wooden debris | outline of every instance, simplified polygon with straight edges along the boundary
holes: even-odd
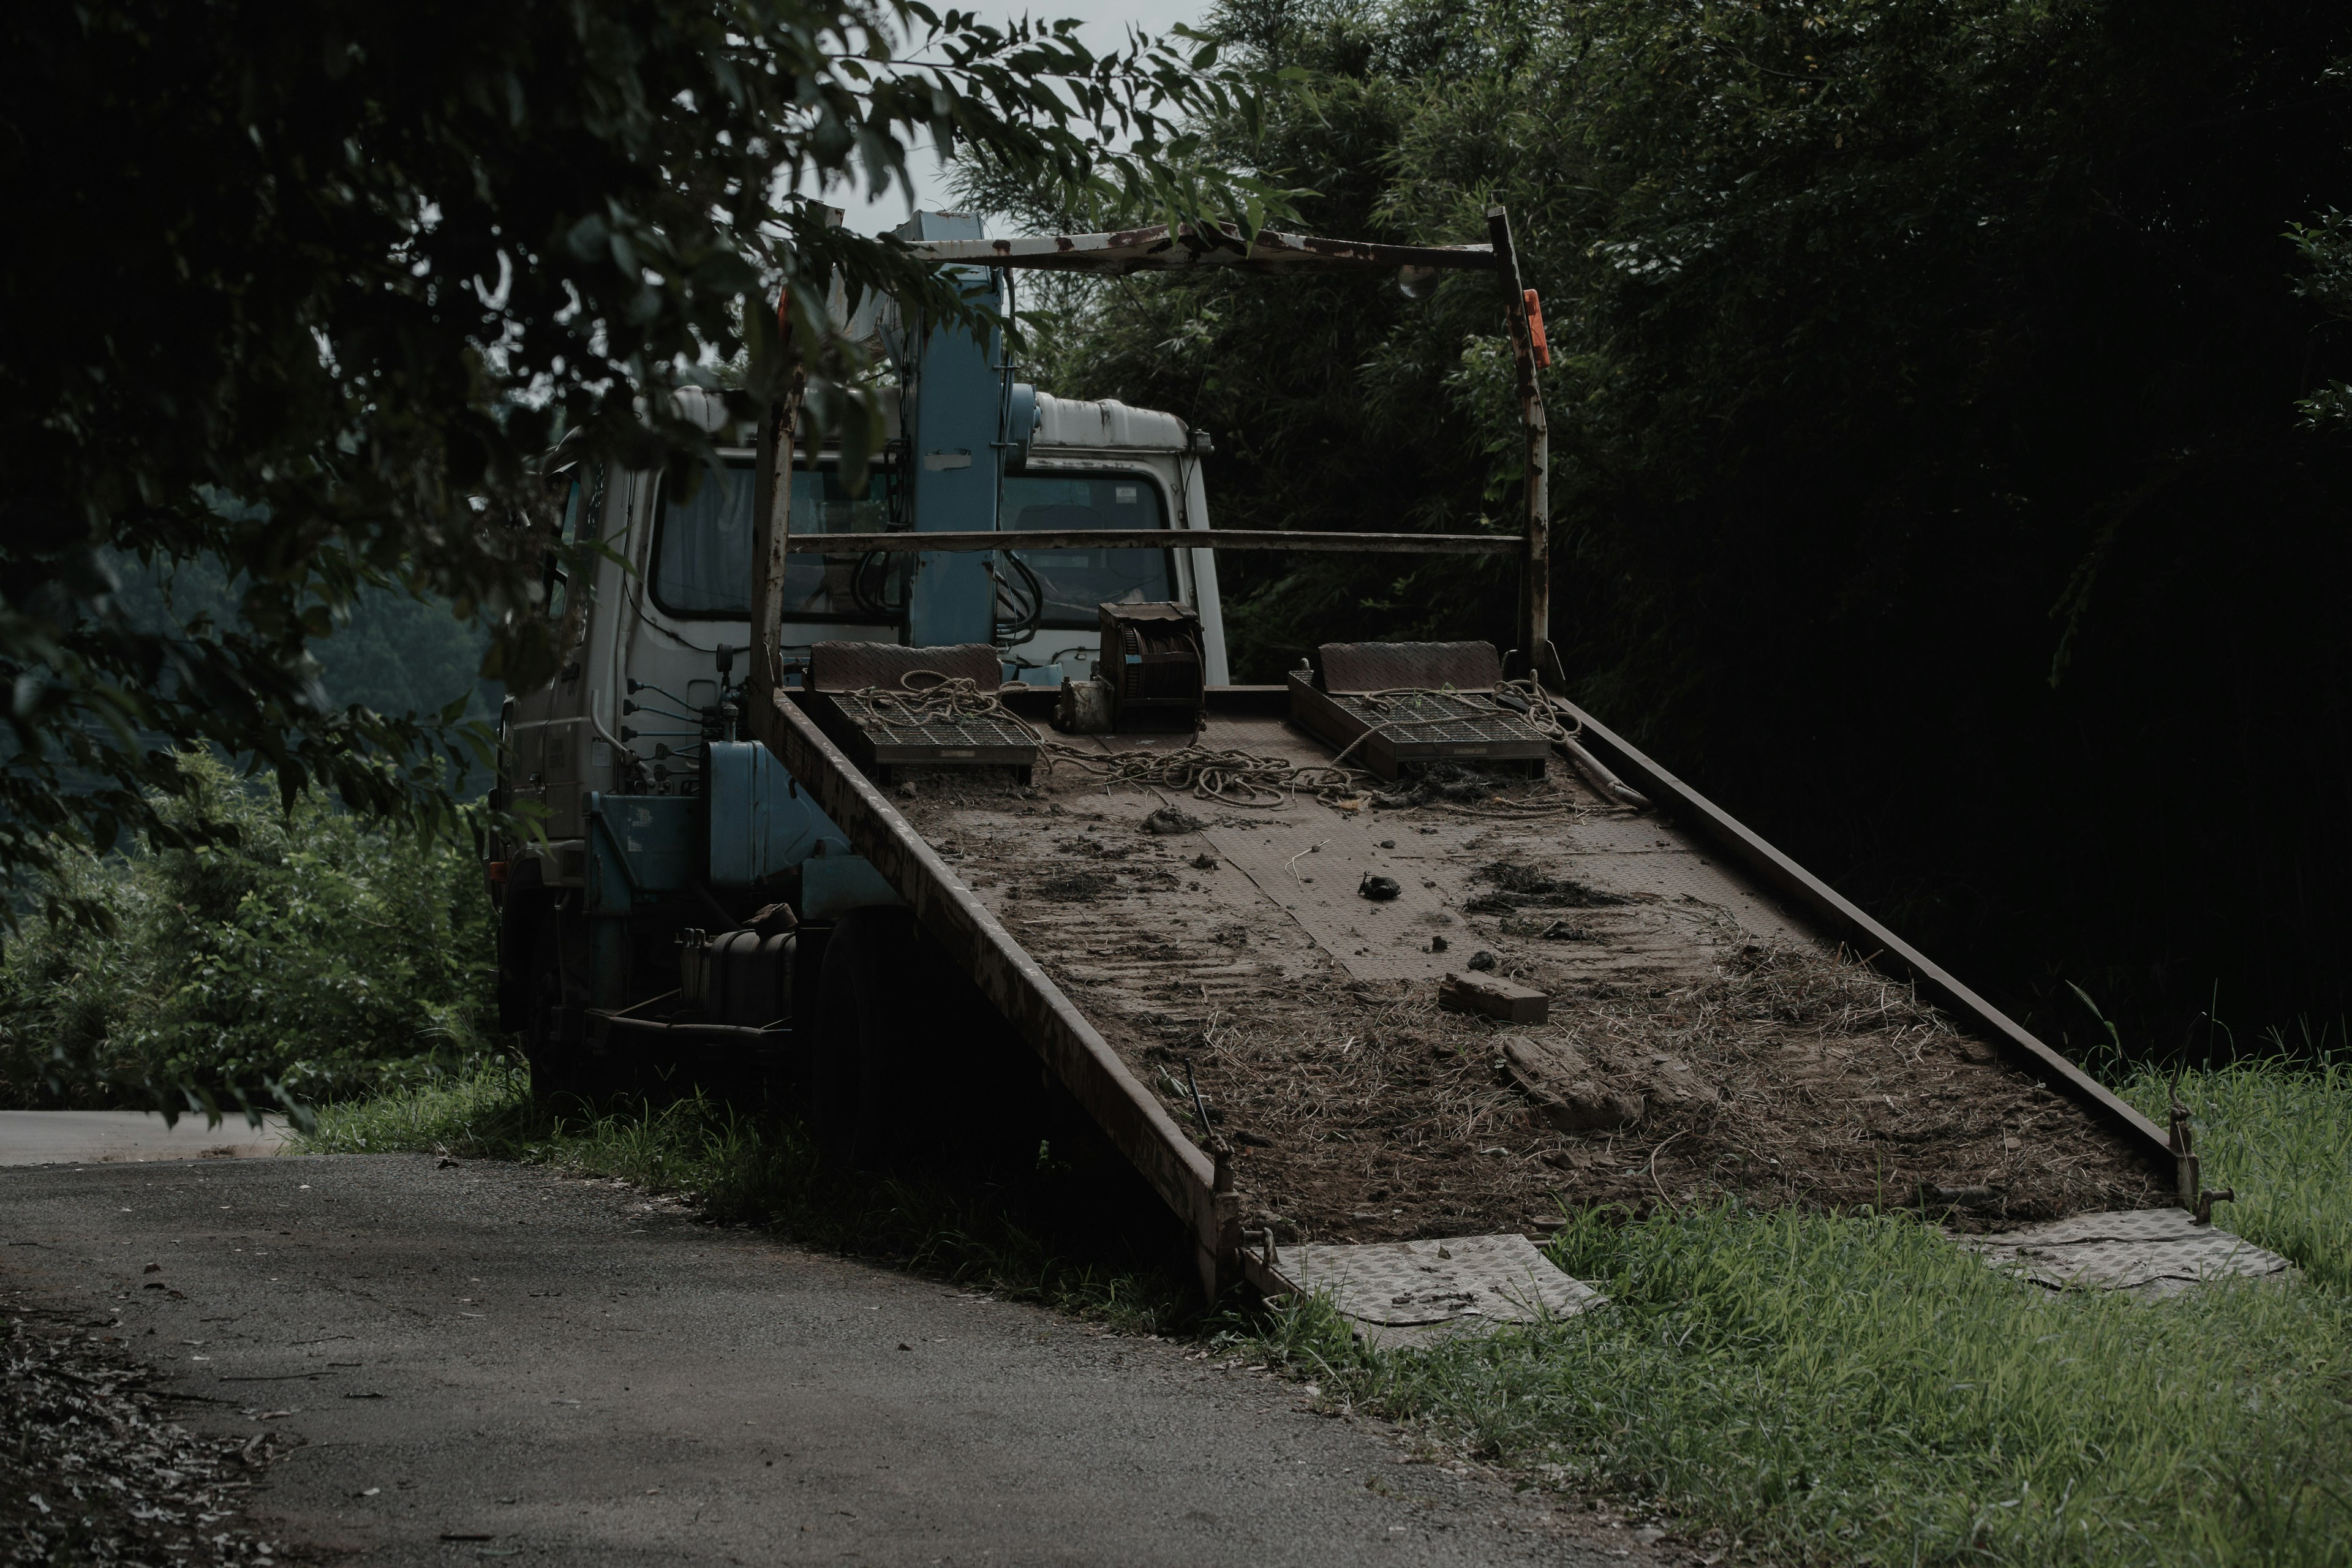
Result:
[[[1560,1131],[1607,1130],[1630,1125],[1642,1118],[1647,1109],[1643,1096],[1609,1090],[1598,1082],[1588,1061],[1570,1046],[1518,1036],[1506,1036],[1501,1043],[1512,1077],[1534,1102],[1547,1123]]]
[[[1453,1011],[1475,1013],[1517,1024],[1542,1024],[1549,1020],[1549,996],[1545,993],[1488,973],[1447,973],[1439,984],[1439,1005]]]

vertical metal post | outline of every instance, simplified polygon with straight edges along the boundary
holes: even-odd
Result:
[[[1490,239],[1506,294],[1507,316],[1513,349],[1526,447],[1525,525],[1518,629],[1519,648],[1529,674],[1559,684],[1563,675],[1549,635],[1550,584],[1549,522],[1549,447],[1547,417],[1537,379],[1537,367],[1526,300],[1506,209],[1497,205],[1487,211]]]
[[[916,357],[899,405],[907,448],[902,478],[908,489],[908,513],[915,531],[994,531],[998,523],[1002,386],[999,330],[991,319],[1001,310],[1003,268],[961,264],[945,270],[965,300],[981,308],[984,320],[971,326],[934,321],[909,324],[909,352]],[[993,556],[971,552],[919,552],[907,604],[907,641],[916,646],[992,643],[996,584],[989,571]],[[981,240],[984,234],[977,216],[919,211],[893,233],[911,240]]]
[[[779,326],[787,363],[785,394],[762,410],[755,479],[753,565],[750,611],[752,635],[749,683],[754,701],[765,701],[765,694],[782,686],[781,627],[784,580],[789,552],[793,446],[806,384],[806,366],[793,338],[787,294],[779,306]]]

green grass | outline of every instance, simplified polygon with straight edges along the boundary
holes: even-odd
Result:
[[[2237,1200],[2215,1208],[2216,1223],[2293,1260],[2315,1282],[2341,1294],[2352,1294],[2352,1065],[2328,1053],[2315,1060],[2284,1057],[2246,1061],[2185,1076],[2181,1099],[2198,1114],[2198,1148],[2207,1187],[2234,1187]],[[2118,1088],[2125,1098],[2163,1127],[2168,1115],[2168,1078],[2143,1073],[2126,1079]]]
[[[1634,1224],[1579,1215],[1551,1247],[1563,1268],[1605,1290],[1611,1304],[1579,1318],[1427,1350],[1365,1352],[1319,1301],[1209,1325],[1320,1387],[1325,1401],[1407,1422],[1433,1447],[1473,1454],[1537,1482],[1608,1497],[1759,1558],[1789,1563],[2181,1565],[2348,1568],[2352,1545],[2352,1075],[2324,1058],[2315,1068],[2267,1061],[2189,1076],[2181,1092],[2199,1113],[2210,1181],[2242,1193],[2225,1222],[2303,1267],[2290,1285],[2225,1285],[2160,1303],[2081,1292],[2053,1295],[1996,1275],[1917,1220],[1704,1207]],[[560,1125],[531,1110],[518,1074],[495,1067],[426,1088],[324,1110],[304,1148],[320,1152],[418,1150],[520,1159],[695,1195],[713,1219],[753,1222],[803,1243],[867,1255],[1140,1331],[1195,1325],[1184,1287],[1137,1247],[1068,1239],[1111,1235],[1099,1173],[1052,1166],[994,1184],[827,1179],[799,1136],[691,1100],[658,1112]],[[2126,1093],[2160,1110],[2163,1079],[2129,1079]]]
[[[314,1131],[295,1140],[291,1152],[310,1153],[429,1152],[538,1163],[576,1174],[610,1177],[692,1199],[712,1222],[751,1224],[803,1245],[869,1257],[1136,1331],[1174,1331],[1199,1318],[1198,1306],[1158,1258],[1157,1209],[1125,1203],[1124,1174],[1056,1160],[992,1181],[830,1175],[797,1128],[747,1115],[699,1097],[640,1112],[558,1119],[530,1104],[526,1074],[498,1061],[424,1086],[320,1108]]]
[[[2232,1225],[2305,1267],[2291,1285],[2226,1284],[2159,1303],[2078,1291],[2056,1296],[1996,1275],[1916,1219],[1702,1208],[1627,1226],[1581,1215],[1551,1248],[1564,1268],[1606,1291],[1610,1306],[1572,1320],[1427,1350],[1370,1353],[1353,1347],[1327,1308],[1305,1303],[1258,1333],[1259,1348],[1319,1383],[1326,1399],[1418,1425],[1429,1440],[1572,1489],[1612,1495],[1775,1561],[1847,1563],[2339,1565],[2352,1563],[2352,1309],[2346,1289],[2352,1083],[2332,1064],[2304,1070],[2275,1061],[2192,1076],[2182,1093],[2201,1113],[2209,1180],[2240,1188]]]

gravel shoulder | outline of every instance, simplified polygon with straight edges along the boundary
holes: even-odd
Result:
[[[17,1316],[37,1309],[146,1362],[184,1426],[211,1443],[268,1432],[291,1448],[264,1473],[249,1511],[272,1538],[372,1565],[501,1558],[600,1564],[805,1562],[1263,1564],[1684,1563],[1692,1559],[1593,1514],[1418,1457],[1387,1427],[1309,1412],[1295,1384],[1203,1358],[1196,1346],[1108,1334],[1067,1318],[695,1221],[688,1211],[625,1187],[509,1165],[387,1154],[0,1171],[5,1289]]]

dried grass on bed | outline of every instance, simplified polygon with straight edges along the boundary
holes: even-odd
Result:
[[[1617,1204],[1638,1215],[1730,1192],[1763,1207],[1793,1204],[1835,1211],[1915,1203],[1920,1186],[1989,1189],[1989,1198],[1948,1215],[1962,1229],[1993,1229],[2090,1209],[2141,1206],[2164,1200],[2156,1181],[2118,1136],[1998,1059],[1909,991],[1864,965],[1796,947],[1748,946],[1706,983],[1658,992],[1557,997],[1550,1026],[1523,1031],[1437,1010],[1430,986],[1335,980],[1296,984],[1279,1005],[1135,1046],[1181,1079],[1185,1058],[1222,1117],[1216,1128],[1237,1145],[1244,1222],[1294,1239],[1364,1240],[1539,1227],[1567,1208]],[[1590,1062],[1605,1089],[1642,1095],[1647,1109],[1637,1123],[1614,1131],[1557,1132],[1500,1064],[1499,1037],[1513,1031],[1567,1044]],[[1191,1106],[1170,1094],[1171,1112],[1191,1125]]]

